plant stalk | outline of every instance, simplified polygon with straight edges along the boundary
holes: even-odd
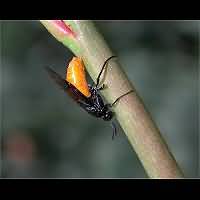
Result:
[[[183,174],[176,161],[167,146],[161,135],[159,130],[144,105],[136,90],[127,77],[117,59],[112,59],[109,63],[105,71],[103,79],[100,83],[104,83],[107,87],[102,93],[108,103],[113,103],[116,98],[131,90],[135,91],[124,97],[112,108],[116,114],[116,118],[127,136],[130,143],[137,154],[148,176],[152,178],[182,178]],[[95,26],[91,21],[81,20],[65,20],[65,23],[71,27],[77,33],[76,41],[80,48],[79,51],[73,52],[78,56],[82,58],[90,75],[95,82],[98,75],[105,60],[111,56],[114,55],[103,38],[97,30]],[[66,45],[68,47],[67,42]]]

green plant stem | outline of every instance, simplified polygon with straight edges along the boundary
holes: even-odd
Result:
[[[132,146],[137,154],[149,177],[154,178],[179,178],[183,177],[183,174],[178,166],[176,161],[170,152],[159,131],[152,119],[150,115],[146,110],[144,105],[141,99],[123,71],[119,63],[113,59],[109,63],[104,75],[103,82],[107,87],[102,93],[106,100],[111,104],[116,98],[130,90],[134,90],[134,92],[122,98],[113,108],[117,119],[128,138]],[[82,57],[86,66],[87,70],[94,81],[95,81],[101,69],[102,65],[106,59],[115,54],[113,54],[103,38],[99,33],[94,25],[91,21],[70,20],[66,20],[65,23],[71,26],[77,34],[77,41],[80,46],[80,51],[74,53],[78,56]]]

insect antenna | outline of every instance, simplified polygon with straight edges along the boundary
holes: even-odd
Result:
[[[134,91],[132,90],[130,90],[130,91],[124,94],[119,97],[111,104],[107,104],[107,106],[111,107],[115,105],[121,98],[127,95],[132,92]],[[113,140],[116,135],[117,137],[117,131],[116,126],[114,122],[111,122],[112,130],[113,130],[112,139]]]
[[[112,107],[123,97],[127,95],[132,92],[133,92],[135,91],[131,90],[130,91],[122,95],[115,100],[110,106],[111,107]]]
[[[112,56],[110,57],[105,61],[99,74],[97,78],[96,89],[98,87],[100,80],[101,75],[103,71],[106,66],[106,65],[110,59],[115,58],[113,57],[118,57],[116,56]]]

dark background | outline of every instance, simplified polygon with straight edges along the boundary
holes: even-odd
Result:
[[[110,124],[94,118],[83,111],[69,98],[62,91],[58,89],[48,77],[43,66],[50,66],[64,75],[65,67],[73,56],[71,52],[51,36],[43,26],[37,21],[0,21],[1,51],[1,111],[1,177],[33,177],[66,178],[147,178],[146,173],[122,130],[118,127],[119,136],[112,141],[112,130]],[[197,88],[198,66],[198,21],[97,21],[96,24],[99,30],[104,36],[109,45],[118,56],[126,72],[138,91],[161,131],[173,154],[187,177],[198,177],[198,109]]]

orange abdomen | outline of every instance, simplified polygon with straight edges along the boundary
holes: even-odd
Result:
[[[66,76],[66,80],[78,89],[81,93],[87,97],[89,97],[91,94],[89,90],[89,88],[86,80],[85,71],[84,65],[81,59],[82,58],[74,57],[73,58],[69,64],[69,66],[67,68]]]

